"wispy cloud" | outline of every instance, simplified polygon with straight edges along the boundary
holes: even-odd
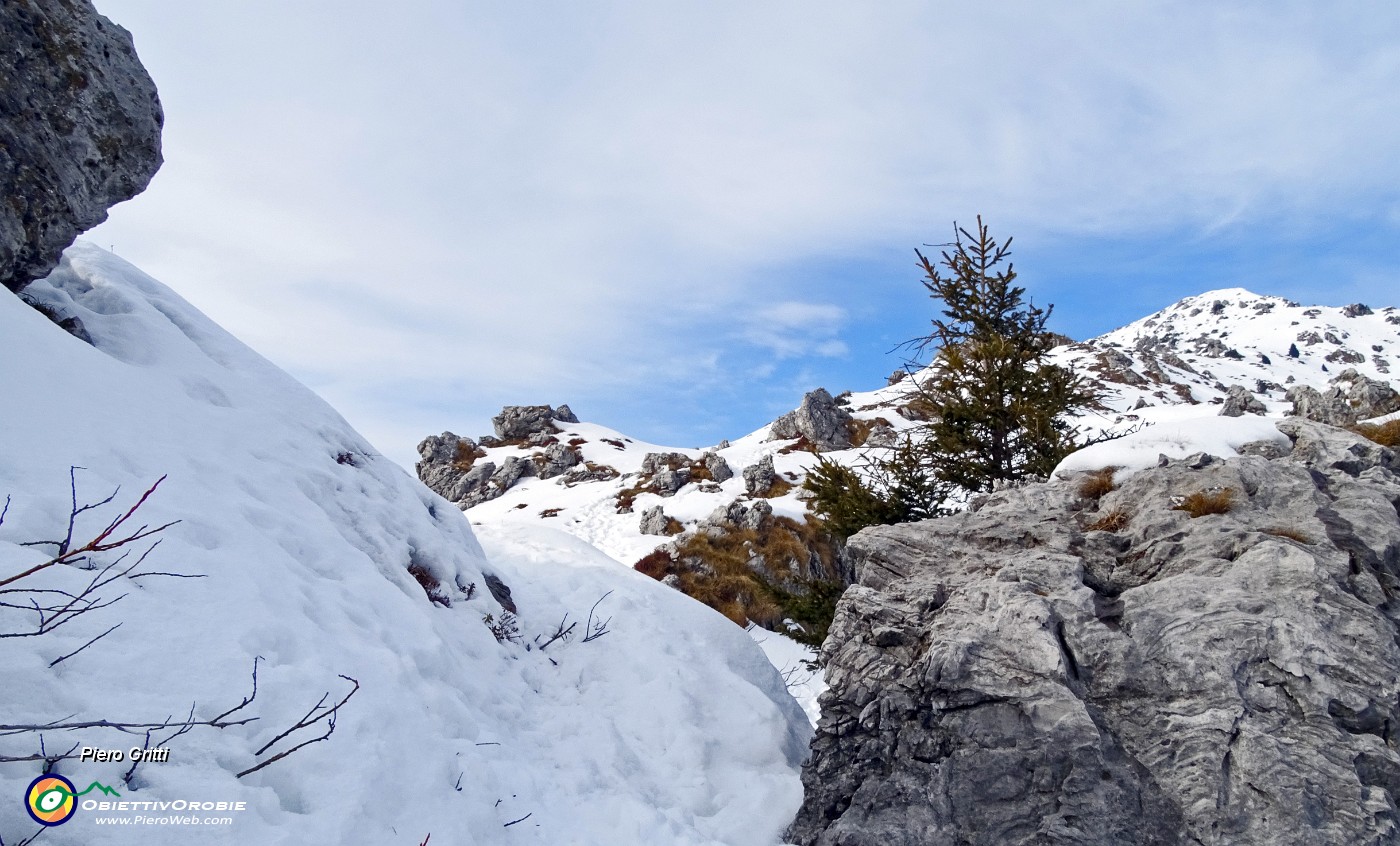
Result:
[[[597,399],[602,417],[641,389],[665,398],[707,393],[759,372],[765,357],[838,360],[849,352],[850,315],[869,311],[870,291],[829,281],[819,286],[783,269],[896,244],[902,251],[939,235],[951,220],[984,211],[1016,234],[1055,240],[1218,229],[1321,219],[1367,203],[1394,209],[1400,164],[1400,8],[1374,4],[1187,3],[977,4],[786,2],[511,4],[431,0],[325,2],[101,0],[101,11],[131,29],[167,104],[166,166],[146,195],[121,207],[94,237],[163,279],[260,350],[330,395],[369,434],[483,422],[504,401]],[[379,445],[402,459],[410,448],[380,439]]]

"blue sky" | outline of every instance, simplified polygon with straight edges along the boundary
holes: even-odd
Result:
[[[323,394],[386,454],[407,464],[420,437],[446,429],[477,436],[502,404],[568,402],[581,416],[663,444],[698,445],[744,434],[796,404],[808,388],[872,389],[900,363],[888,350],[924,328],[932,308],[919,285],[912,250],[982,213],[997,234],[1014,236],[1017,267],[1036,302],[1056,304],[1055,327],[1078,338],[1101,333],[1193,293],[1236,285],[1310,302],[1400,304],[1400,7],[1379,3],[1084,3],[1053,10],[1046,4],[750,2],[586,3],[273,0],[97,0],[98,9],[130,30],[167,106],[166,165],[146,194],[120,207],[91,237],[166,282],[254,347]]]

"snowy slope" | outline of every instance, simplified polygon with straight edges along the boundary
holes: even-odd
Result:
[[[79,788],[96,779],[117,788],[126,800],[246,801],[228,827],[140,825],[97,831],[94,811],[45,832],[42,843],[419,844],[548,843],[775,843],[801,800],[797,773],[810,729],[779,676],[749,637],[726,620],[543,524],[498,526],[485,533],[485,553],[460,513],[379,455],[321,400],[218,328],[165,287],[95,246],[78,244],[50,279],[30,289],[61,314],[81,317],[97,348],[71,337],[13,297],[0,296],[0,497],[12,500],[0,530],[0,580],[45,560],[52,549],[19,544],[62,536],[69,514],[69,467],[76,464],[79,502],[96,501],[122,486],[111,506],[80,515],[76,537],[91,536],[161,475],[168,477],[139,513],[143,524],[176,521],[142,568],[204,577],[120,579],[101,592],[121,599],[44,636],[0,639],[0,725],[86,720],[150,721],[189,711],[205,720],[246,696],[255,656],[260,656],[253,723],[223,729],[197,728],[170,743],[170,762],[143,764],[128,786],[121,779],[129,764],[57,763]],[[545,652],[495,640],[482,618],[503,613],[485,586],[490,573],[512,588],[524,642],[549,635],[564,616],[582,621],[597,600],[611,632],[592,642],[557,642]],[[291,743],[254,754],[330,691],[333,702],[350,687],[341,675],[357,679],[361,689],[340,711],[333,735],[242,779],[234,776]],[[81,744],[125,749],[142,738],[105,729],[42,733],[46,753]],[[93,574],[62,564],[7,587],[74,591]],[[37,831],[18,801],[0,801],[0,838],[13,845]],[[42,766],[0,762],[0,795],[18,798]],[[0,736],[0,757],[37,753],[37,734]],[[33,612],[0,607],[0,632],[32,628]],[[409,566],[430,573],[450,607],[431,603]],[[70,659],[48,666],[118,622],[121,627]]]

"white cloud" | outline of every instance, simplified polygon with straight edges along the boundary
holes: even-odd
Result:
[[[102,12],[131,29],[167,105],[167,166],[146,195],[119,208],[94,238],[153,272],[281,364],[331,386],[350,419],[370,430],[465,414],[512,400],[616,396],[632,384],[665,394],[724,382],[765,355],[842,357],[845,314],[868,306],[863,292],[830,285],[813,292],[780,268],[891,243],[911,248],[954,219],[985,211],[1002,231],[1058,237],[1249,226],[1282,218],[1308,220],[1377,200],[1400,180],[1400,6],[1093,2],[1075,5],[773,2],[509,4],[432,0],[330,2],[101,0]],[[408,383],[426,386],[414,400],[397,389]]]

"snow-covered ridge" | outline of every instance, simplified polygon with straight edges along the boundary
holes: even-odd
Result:
[[[801,799],[796,769],[805,753],[809,724],[753,641],[723,618],[546,525],[492,526],[477,540],[461,513],[378,454],[324,402],[238,342],[158,282],[95,246],[78,244],[51,278],[28,291],[58,312],[80,318],[95,343],[83,344],[13,297],[0,296],[0,497],[11,503],[0,529],[0,579],[42,562],[52,550],[20,544],[61,536],[70,510],[69,467],[76,464],[79,500],[97,501],[121,485],[116,505],[127,504],[159,476],[168,477],[140,513],[144,524],[181,521],[163,533],[148,568],[203,577],[123,579],[103,595],[124,599],[46,635],[0,640],[0,723],[42,723],[64,718],[154,721],[195,708],[196,718],[209,718],[247,696],[254,657],[260,658],[254,723],[220,730],[198,728],[172,742],[169,763],[142,765],[128,784],[125,764],[57,763],[76,782],[114,784],[130,800],[202,799],[248,803],[231,825],[193,831],[179,826],[114,827],[97,835],[89,813],[45,833],[43,843],[418,844],[430,833],[438,844],[555,843],[775,843]],[[327,693],[343,694],[345,675],[361,688],[342,710],[333,735],[242,779],[234,775],[267,758],[254,753]],[[482,621],[506,613],[485,585],[489,574],[511,587],[522,643],[499,643]],[[567,620],[582,622],[596,602],[609,634],[586,644],[578,637],[526,651]],[[44,750],[84,744],[124,749],[141,737],[97,731],[44,733]],[[73,591],[93,574],[60,565],[8,586]],[[0,802],[0,837],[11,844],[35,833],[21,802]],[[43,763],[0,763],[0,794],[18,798]],[[0,757],[37,753],[38,733],[0,737]],[[0,607],[0,632],[33,628],[32,612]],[[431,602],[410,567],[438,582],[447,606]],[[81,518],[78,532],[95,531],[113,514],[99,509]],[[110,635],[52,668],[49,664],[118,622]]]

